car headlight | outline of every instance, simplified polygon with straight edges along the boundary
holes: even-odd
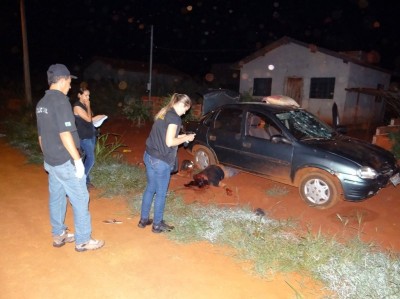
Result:
[[[378,175],[378,174],[373,168],[366,166],[362,166],[357,172],[357,174],[360,178],[365,179],[375,179]]]

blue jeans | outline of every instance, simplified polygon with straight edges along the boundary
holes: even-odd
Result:
[[[83,150],[85,154],[84,163],[86,178],[86,184],[90,183],[90,177],[89,175],[90,171],[94,165],[95,161],[95,151],[96,137],[92,137],[94,138],[86,139],[81,139],[80,142],[80,146],[82,150]]]
[[[166,197],[170,179],[170,174],[172,169],[171,165],[170,165],[163,161],[158,159],[151,156],[145,152],[144,157],[144,162],[146,167],[147,185],[145,191],[143,195],[141,211],[141,219],[149,219],[149,215],[154,196],[155,197],[154,206],[154,225],[160,224],[163,219]]]
[[[89,195],[86,184],[86,177],[84,176],[80,179],[75,176],[75,167],[69,160],[65,163],[57,166],[52,166],[44,162],[44,169],[48,172],[49,188],[49,203],[50,219],[53,235],[61,235],[66,228],[64,223],[66,214],[67,204],[66,196],[68,196],[73,210],[75,233],[75,239],[77,245],[87,242],[91,236],[91,217],[89,211]]]

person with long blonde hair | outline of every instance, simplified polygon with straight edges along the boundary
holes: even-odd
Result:
[[[177,155],[178,146],[186,142],[190,142],[194,140],[196,134],[179,134],[182,123],[181,116],[185,114],[191,107],[191,100],[187,95],[175,93],[172,96],[168,104],[159,111],[155,116],[153,125],[149,136],[146,141],[146,149],[144,155],[144,162],[146,167],[147,185],[142,198],[141,217],[138,225],[141,229],[152,224],[152,232],[157,233],[171,231],[174,227],[166,223],[163,218],[167,192],[171,174],[175,166]],[[154,221],[149,218],[150,210],[154,198]]]

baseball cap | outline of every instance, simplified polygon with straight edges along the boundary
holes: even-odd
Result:
[[[74,79],[77,79],[77,77],[70,74],[70,72],[66,66],[62,64],[54,64],[50,66],[47,72],[47,76],[49,81],[53,81],[52,79],[56,77],[64,76],[68,76]]]

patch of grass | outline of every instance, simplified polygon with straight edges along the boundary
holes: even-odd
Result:
[[[296,272],[311,276],[325,284],[327,289],[336,293],[332,298],[399,298],[400,292],[400,261],[398,257],[378,252],[375,246],[361,242],[359,238],[353,239],[344,244],[338,242],[333,238],[324,237],[321,232],[312,235],[311,231],[304,235],[298,235],[296,222],[290,220],[280,221],[263,216],[258,216],[248,208],[223,208],[215,206],[204,206],[198,203],[186,204],[180,198],[169,192],[166,208],[166,221],[175,224],[176,229],[167,235],[171,239],[180,242],[208,241],[214,244],[227,245],[236,248],[236,257],[253,262],[255,272],[262,276],[272,275],[278,272]],[[128,201],[133,214],[138,214],[140,210],[141,195],[136,195]]]
[[[272,188],[267,190],[266,193],[268,196],[277,197],[286,195],[289,191],[287,187],[275,185]]]
[[[112,161],[116,161],[121,160],[122,156],[119,152],[120,149],[127,146],[122,143],[120,135],[111,133],[106,133],[108,134],[103,134],[98,137],[96,142],[95,153],[95,158],[97,163]],[[109,141],[110,136],[114,137],[114,141]]]
[[[39,145],[36,122],[26,114],[18,119],[10,118],[3,121],[2,124],[5,129],[7,139],[10,145],[21,150],[26,157],[29,163],[38,164],[43,163],[43,156]]]
[[[91,177],[93,184],[103,190],[102,196],[106,197],[110,197],[119,195],[124,196],[131,196],[137,193],[142,193],[146,184],[146,176],[144,170],[136,166],[133,166],[115,159],[110,159],[105,161],[97,162],[95,164],[91,171]]]

